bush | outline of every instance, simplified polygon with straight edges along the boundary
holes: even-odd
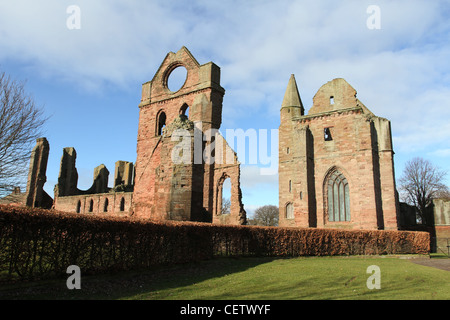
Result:
[[[246,226],[227,226],[204,223],[182,222],[158,222],[130,218],[91,216],[38,209],[4,206],[0,206],[0,272],[18,276],[23,279],[64,275],[69,265],[78,265],[85,275],[102,272],[137,269],[157,265],[184,263],[208,259],[218,256],[278,256],[283,257],[337,255],[401,254],[428,254],[430,241],[428,232],[390,231],[350,231],[327,229],[310,229]]]

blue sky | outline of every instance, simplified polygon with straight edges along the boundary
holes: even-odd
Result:
[[[94,167],[104,163],[113,176],[116,160],[136,161],[136,143],[141,84],[152,79],[166,54],[186,46],[201,64],[213,61],[222,68],[222,86],[227,90],[224,98],[222,132],[228,129],[277,129],[279,125],[279,110],[290,75],[295,75],[303,103],[307,112],[312,104],[312,98],[321,85],[335,78],[343,77],[357,90],[359,99],[375,114],[391,120],[394,147],[396,178],[401,175],[405,162],[419,155],[450,172],[450,40],[450,5],[448,1],[331,1],[266,1],[262,0],[222,1],[54,0],[0,0],[0,68],[16,79],[27,81],[26,88],[51,117],[46,126],[45,135],[51,144],[45,189],[51,196],[57,180],[63,147],[76,148],[80,189],[88,189],[92,183]],[[245,208],[250,213],[258,206],[269,204],[278,205],[278,175],[260,175],[258,166],[242,165],[241,184]],[[66,23],[70,15],[66,11],[71,4],[80,7],[80,29],[69,29]],[[380,29],[368,29],[368,5],[377,5],[380,10]]]

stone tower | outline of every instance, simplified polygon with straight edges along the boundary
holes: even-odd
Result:
[[[294,76],[291,76],[280,113],[279,142],[279,201],[281,226],[316,227],[356,229],[397,229],[398,202],[395,185],[392,142],[390,124],[388,120],[376,116],[356,98],[356,90],[343,79],[335,79],[322,86],[313,98],[313,105],[306,116],[298,91]]]
[[[236,159],[228,165],[228,169],[215,163],[209,163],[204,161],[204,150],[216,140],[221,140],[217,132],[222,122],[222,102],[225,91],[220,84],[220,68],[212,62],[200,65],[187,48],[183,47],[177,53],[168,53],[151,81],[143,84],[140,108],[137,148],[137,154],[133,202],[134,212],[136,216],[160,220],[208,221],[221,223],[238,224],[245,222],[245,212],[240,198],[239,177],[239,164]],[[217,208],[220,179],[224,175],[232,178],[232,211],[228,217],[220,217]],[[168,84],[173,71],[178,68],[185,69],[187,74],[183,85],[176,91],[170,91]],[[180,144],[182,138],[185,147],[181,162],[174,160],[174,148]],[[184,133],[183,138],[178,135],[180,131]]]
[[[46,193],[43,188],[46,181],[46,172],[49,153],[49,145],[46,138],[38,138],[35,146],[32,151],[30,161],[29,172],[27,181],[26,200],[26,205],[30,207],[38,207],[49,208],[52,204],[52,200]]]

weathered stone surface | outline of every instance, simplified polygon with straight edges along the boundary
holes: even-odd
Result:
[[[60,170],[58,179],[58,183],[55,187],[54,191],[55,195],[55,198],[59,196],[65,196],[77,194],[78,173],[76,167],[76,150],[72,147],[68,147],[63,149],[63,155],[61,159]]]
[[[133,163],[125,161],[116,161],[115,165],[114,186],[115,188],[122,185],[123,186],[131,186],[133,183],[134,172],[134,168]]]
[[[109,172],[105,165],[101,163],[101,165],[95,168],[94,171],[94,179],[92,187],[89,189],[87,193],[93,193],[91,194],[99,193],[103,193],[108,192],[108,184]]]
[[[210,221],[217,223],[243,224],[246,220],[240,194],[239,175],[239,165],[237,161],[225,166],[204,161],[203,156],[205,150],[209,150],[212,141],[204,138],[205,133],[212,129],[219,129],[222,121],[222,102],[225,91],[220,85],[220,68],[212,62],[200,65],[184,46],[176,53],[171,52],[166,57],[152,80],[143,84],[140,108],[136,168],[133,205],[135,215],[158,220],[172,219],[173,220]],[[228,217],[220,217],[217,207],[222,199],[218,200],[219,190],[222,186],[220,180],[223,173],[232,178],[232,208]],[[190,137],[185,137],[187,143],[190,147],[190,154],[183,154],[183,163],[175,163],[172,157],[173,152],[180,140],[172,134],[179,129],[189,133]],[[176,92],[170,91],[167,86],[168,79],[172,71],[182,65],[187,71],[187,77],[183,86]],[[189,108],[189,116],[185,115]],[[194,139],[200,136],[200,141]]]
[[[27,183],[26,198],[26,205],[32,207],[39,207],[50,208],[53,202],[50,196],[45,192],[43,188],[46,181],[46,172],[49,153],[49,145],[46,138],[37,138],[36,145],[31,152],[29,171]]]
[[[217,131],[220,127],[222,119],[222,102],[225,91],[220,85],[220,68],[212,62],[200,65],[186,47],[182,47],[177,53],[168,53],[152,80],[143,84],[138,129],[136,167],[130,162],[116,161],[113,187],[108,189],[108,180],[109,172],[103,164],[95,168],[93,186],[87,190],[79,190],[77,186],[76,152],[74,148],[64,148],[60,168],[58,183],[55,187],[55,209],[83,213],[101,213],[126,214],[158,220],[206,221],[215,223],[238,224],[245,224],[246,218],[240,187],[240,169],[236,154]],[[221,204],[222,186],[224,177],[230,178],[232,184],[231,209],[229,214],[223,215],[220,210]],[[184,67],[187,71],[187,79],[178,91],[172,92],[168,87],[168,80],[171,74],[178,67]],[[179,148],[181,139],[185,139],[182,144],[188,149]],[[215,144],[217,155],[212,155]],[[181,157],[174,161],[176,153]],[[208,161],[215,157],[219,161]]]

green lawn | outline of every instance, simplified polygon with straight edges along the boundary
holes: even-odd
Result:
[[[146,299],[157,300],[161,299],[242,300],[260,299],[264,300],[347,299],[380,299],[385,300],[421,299],[446,300],[450,299],[450,272],[413,263],[411,259],[401,259],[397,257],[306,257],[287,259],[255,258],[223,258],[182,266],[176,266],[123,274],[90,277],[82,275],[81,290],[68,290],[64,279],[39,283],[3,286],[0,290],[0,299],[35,299]],[[381,289],[367,289],[366,281],[372,275],[365,272],[370,265],[377,265],[380,269]]]

